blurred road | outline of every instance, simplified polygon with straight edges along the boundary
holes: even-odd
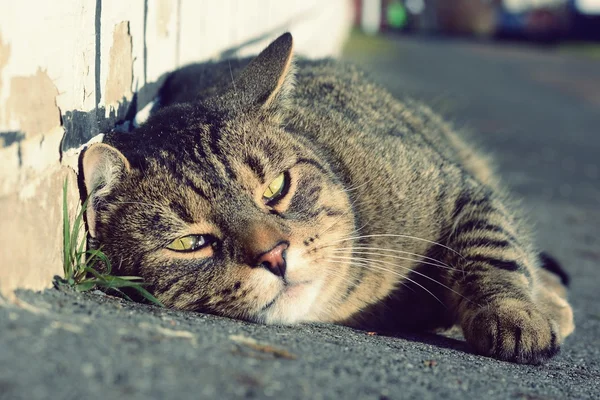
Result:
[[[282,398],[449,399],[479,398],[494,399],[576,399],[599,398],[600,388],[600,217],[600,61],[542,49],[461,42],[354,36],[346,51],[346,58],[362,65],[398,97],[410,95],[426,101],[449,118],[459,129],[466,129],[477,143],[494,155],[501,175],[522,200],[530,220],[537,225],[539,244],[560,259],[572,275],[572,298],[577,326],[575,334],[567,340],[560,355],[543,366],[521,366],[472,355],[462,341],[429,335],[414,337],[382,337],[337,326],[309,325],[294,327],[270,327],[210,316],[176,312],[123,302],[100,294],[82,295],[51,290],[41,294],[20,292],[21,306],[0,306],[0,399],[106,399],[276,397]]]

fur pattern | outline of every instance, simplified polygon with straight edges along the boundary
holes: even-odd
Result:
[[[206,312],[267,323],[285,324],[312,321],[339,323],[370,330],[437,329],[459,324],[468,343],[480,354],[521,363],[540,363],[555,354],[565,337],[574,330],[572,312],[560,279],[543,269],[526,224],[502,190],[486,160],[426,106],[409,100],[400,102],[353,67],[329,60],[292,62],[292,37],[285,33],[255,59],[186,67],[174,73],[161,90],[161,109],[132,134],[108,134],[104,143],[91,146],[83,156],[85,181],[92,198],[88,221],[93,243],[101,246],[121,274],[142,276],[162,303],[174,308]],[[186,235],[203,235],[209,244],[193,252],[176,252],[167,248],[170,242]],[[279,276],[258,261],[284,243],[285,274]],[[264,202],[264,189],[283,172],[288,178],[284,196],[275,203]]]

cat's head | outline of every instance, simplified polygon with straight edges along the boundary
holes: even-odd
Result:
[[[112,261],[113,271],[128,275],[140,275],[160,301],[170,307],[208,312],[269,323],[291,323],[301,321],[330,321],[340,318],[338,302],[352,280],[346,257],[350,255],[348,239],[355,228],[354,216],[347,192],[328,164],[308,143],[282,128],[281,113],[293,84],[291,35],[285,33],[249,64],[230,90],[203,104],[186,104],[166,107],[134,133],[115,135],[109,143],[92,145],[82,158],[85,185],[90,197],[87,217],[90,234]]]

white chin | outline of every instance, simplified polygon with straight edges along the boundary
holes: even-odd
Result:
[[[261,312],[260,319],[263,323],[270,324],[288,325],[303,322],[316,322],[316,307],[315,303],[321,287],[321,283],[311,282],[312,283],[298,285],[283,291],[279,294],[272,305],[265,310]]]

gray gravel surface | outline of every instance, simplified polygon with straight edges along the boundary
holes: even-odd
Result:
[[[345,57],[372,71],[373,77],[399,96],[412,95],[429,103],[453,120],[457,127],[467,129],[481,146],[492,151],[502,175],[522,200],[529,219],[537,225],[539,244],[557,257],[572,274],[572,297],[577,327],[558,356],[543,366],[521,366],[473,355],[461,340],[431,335],[387,337],[331,325],[265,326],[211,316],[180,312],[126,302],[100,293],[80,294],[52,289],[42,293],[18,292],[18,303],[0,305],[0,399],[74,399],[135,398],[177,399],[248,398],[364,399],[441,398],[529,399],[600,398],[600,304],[598,285],[600,281],[600,61],[573,57],[531,47],[400,38],[374,39],[354,37]]]

